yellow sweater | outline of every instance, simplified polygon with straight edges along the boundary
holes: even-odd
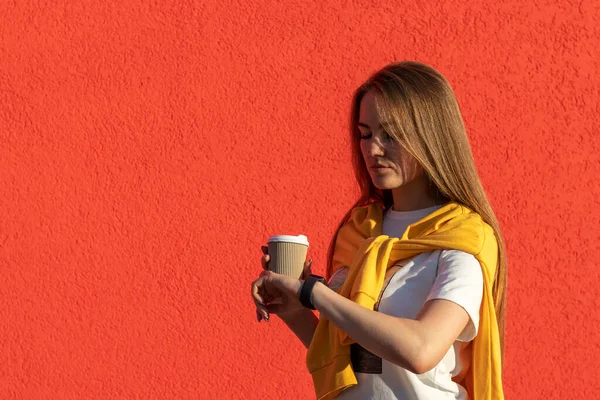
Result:
[[[350,267],[347,278],[338,293],[369,309],[373,309],[383,285],[386,270],[400,260],[412,257],[420,253],[440,249],[451,249],[460,250],[474,255],[482,266],[484,286],[480,315],[479,331],[472,344],[472,362],[464,380],[458,383],[466,388],[472,400],[492,400],[503,399],[501,375],[501,356],[499,334],[492,295],[492,290],[498,259],[498,248],[493,229],[482,220],[480,216],[464,206],[454,203],[450,203],[408,227],[401,238],[392,238],[381,234],[384,208],[376,202],[363,207],[357,207],[352,211],[350,220],[340,229],[335,246],[333,262],[333,271],[343,267]],[[357,384],[350,360],[350,346],[354,341],[322,315],[307,354],[307,366],[313,378],[317,399],[332,399],[345,389]]]

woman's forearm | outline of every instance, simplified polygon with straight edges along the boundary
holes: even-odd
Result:
[[[371,352],[388,361],[416,373],[422,373],[430,369],[425,352],[425,345],[424,341],[425,333],[419,321],[394,317],[368,309],[355,303],[332,291],[322,284],[318,283],[314,287],[312,295],[312,302],[319,312],[340,329],[347,333],[353,340]]]
[[[289,314],[278,315],[289,328],[300,340],[307,349],[311,342],[319,320],[317,316],[310,310],[306,308],[302,308]]]

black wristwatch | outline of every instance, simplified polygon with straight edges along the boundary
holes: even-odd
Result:
[[[310,309],[315,310],[314,306],[311,299],[313,289],[316,283],[319,282],[326,284],[325,279],[321,276],[310,274],[303,283],[300,291],[300,295],[299,299],[302,305]]]

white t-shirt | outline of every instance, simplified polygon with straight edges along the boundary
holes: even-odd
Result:
[[[470,343],[477,334],[479,319],[479,312],[483,291],[483,280],[481,266],[474,256],[464,252],[455,250],[437,250],[419,254],[413,258],[400,261],[401,268],[391,278],[381,297],[378,311],[390,315],[402,318],[414,319],[427,301],[435,299],[444,299],[449,300],[463,307],[469,315],[470,321],[456,341],[436,367],[426,373],[418,375],[382,359],[381,374],[356,373],[358,384],[342,392],[336,399],[347,400],[379,399],[383,400],[400,399],[405,400],[468,399],[468,395],[463,387],[453,382],[452,378],[465,373],[470,365]],[[384,217],[382,233],[391,237],[401,237],[407,226],[419,220],[442,206],[438,206],[425,209],[407,212],[387,211]],[[337,270],[328,283],[334,290],[341,286],[347,275],[348,269]]]

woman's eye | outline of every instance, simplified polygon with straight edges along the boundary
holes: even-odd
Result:
[[[372,134],[371,133],[365,134],[361,133],[360,138],[361,139],[368,139],[372,137]]]

